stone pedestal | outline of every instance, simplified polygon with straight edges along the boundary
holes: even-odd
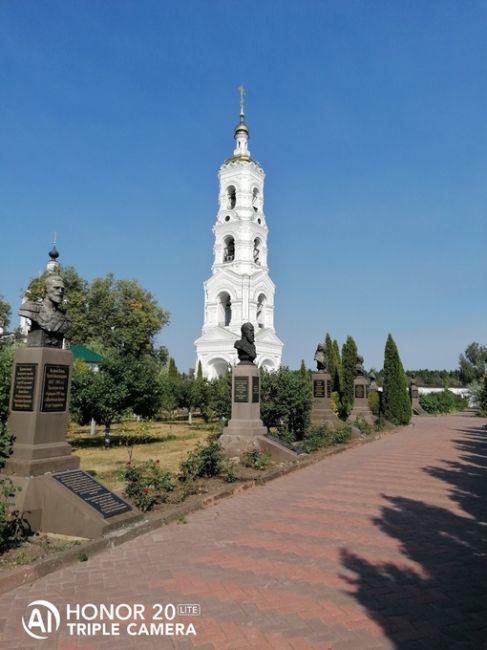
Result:
[[[97,482],[87,473],[79,469],[80,459],[72,454],[72,449],[66,438],[69,419],[69,395],[71,379],[72,355],[70,351],[60,349],[40,347],[28,347],[15,351],[8,426],[15,439],[12,453],[1,473],[10,476],[13,484],[21,490],[16,494],[14,507],[25,516],[33,531],[50,532],[89,538],[99,537],[110,530],[140,518],[141,514],[122,499]]]
[[[318,426],[325,424],[328,426],[335,427],[344,424],[337,416],[332,407],[331,395],[332,391],[332,383],[330,374],[324,371],[320,372],[313,372],[312,377],[313,401],[311,415],[311,424]]]
[[[412,410],[413,414],[418,415],[427,415],[427,413],[422,407],[419,402],[419,392],[417,386],[412,379],[409,386],[409,394],[411,402]]]
[[[354,403],[353,408],[348,418],[348,422],[353,425],[356,419],[362,417],[368,424],[373,425],[375,424],[376,418],[370,409],[368,403],[368,397],[370,390],[370,384],[368,379],[364,376],[357,376],[354,381]]]
[[[227,456],[240,456],[247,451],[253,448],[259,448],[258,436],[264,436],[267,432],[260,418],[260,375],[257,366],[250,365],[238,365],[233,369],[232,382],[232,409],[231,418],[228,424],[219,440],[221,448]]]
[[[263,452],[270,452],[273,460],[277,462],[295,461],[302,455],[282,444],[277,439],[267,437],[267,430],[260,419],[260,374],[258,368],[254,364],[238,365],[233,369],[232,382],[232,416],[219,441],[220,446],[225,455],[230,458],[239,456],[252,449],[258,449]]]
[[[71,445],[65,440],[69,421],[69,394],[71,381],[72,353],[67,350],[37,347],[20,348],[15,353],[8,425],[9,430],[14,436],[13,451],[4,468],[4,473],[23,477],[43,474],[48,471],[58,471],[78,468],[80,462],[78,457],[72,455]]]

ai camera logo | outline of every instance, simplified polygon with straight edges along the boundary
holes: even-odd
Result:
[[[30,637],[39,640],[47,639],[50,634],[58,630],[60,625],[60,616],[58,608],[47,600],[35,600],[27,606],[31,610],[27,615],[22,617],[22,624],[25,631]]]

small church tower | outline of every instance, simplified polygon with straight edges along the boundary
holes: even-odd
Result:
[[[205,305],[202,334],[195,342],[197,353],[197,365],[200,361],[204,376],[210,379],[220,376],[231,366],[235,365],[237,358],[234,342],[240,337],[240,329],[243,323],[250,322],[254,325],[257,354],[256,362],[259,367],[274,371],[280,366],[283,344],[275,334],[274,325],[274,300],[275,286],[268,274],[267,226],[264,211],[264,172],[259,163],[252,158],[248,147],[249,129],[245,122],[244,105],[244,90],[240,87],[240,119],[234,131],[235,147],[232,157],[225,161],[219,171],[219,208],[213,229],[214,237],[214,259],[211,276],[204,284]]]

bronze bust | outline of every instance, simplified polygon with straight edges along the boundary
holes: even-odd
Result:
[[[43,300],[39,302],[29,301],[22,304],[19,312],[21,316],[30,320],[30,327],[26,344],[30,347],[45,347],[62,348],[64,336],[69,327],[71,319],[61,308],[64,296],[65,287],[62,278],[57,275],[50,275],[45,282],[45,294]]]
[[[249,322],[245,322],[241,328],[241,334],[242,338],[234,343],[234,346],[237,350],[239,361],[239,365],[253,365],[256,357],[256,348],[254,342],[254,326]]]
[[[322,344],[318,344],[315,352],[314,359],[317,364],[317,371],[322,372],[326,372],[328,369],[328,363],[326,351]]]

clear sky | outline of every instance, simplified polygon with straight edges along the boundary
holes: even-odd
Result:
[[[57,231],[62,264],[74,266],[86,280],[112,271],[120,278],[136,278],[172,315],[160,337],[182,371],[195,364],[194,340],[200,335],[203,316],[203,282],[210,274],[220,164],[231,154],[239,107],[238,85],[245,85],[251,153],[266,170],[265,211],[269,228],[269,273],[276,284],[275,321],[277,334],[284,342],[284,363],[296,368],[303,357],[311,366],[315,347],[328,330],[341,344],[349,333],[354,337],[368,367],[382,367],[385,339],[392,332],[406,368],[456,368],[458,355],[473,340],[486,344],[487,172],[487,3],[482,1],[258,0],[42,0],[0,0],[0,292],[17,312],[21,290],[46,264],[53,232]]]

